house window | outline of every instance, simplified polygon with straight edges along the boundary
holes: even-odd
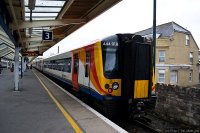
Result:
[[[170,83],[172,84],[176,84],[177,82],[177,71],[171,71],[170,74]]]
[[[158,83],[165,83],[165,70],[159,70],[158,73]]]
[[[193,52],[190,52],[189,56],[189,60],[190,64],[193,64]]]
[[[194,71],[190,70],[189,75],[189,81],[192,81],[192,78],[193,72]]]
[[[189,35],[186,35],[186,45],[189,45],[190,44]]]
[[[159,62],[165,62],[165,52],[166,51],[163,50],[159,51]]]

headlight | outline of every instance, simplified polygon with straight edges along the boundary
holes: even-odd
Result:
[[[115,81],[112,85],[112,89],[115,90],[117,90],[119,88],[119,84],[116,82]]]
[[[109,88],[109,84],[105,84],[105,88],[108,89]]]

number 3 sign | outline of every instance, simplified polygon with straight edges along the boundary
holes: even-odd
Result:
[[[53,39],[53,31],[43,31],[42,36],[42,40],[45,41],[52,41]]]

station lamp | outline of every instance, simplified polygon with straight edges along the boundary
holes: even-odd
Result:
[[[35,4],[36,0],[29,0],[28,7],[30,10],[34,10],[35,8]]]

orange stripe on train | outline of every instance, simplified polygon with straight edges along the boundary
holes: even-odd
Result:
[[[95,86],[99,91],[100,89],[100,93],[109,94],[107,92],[102,89],[100,84],[99,81],[97,74],[95,63],[94,52],[94,47],[95,45],[92,46],[91,55],[91,62],[89,63],[91,63],[90,67],[91,65],[91,69],[93,76],[94,80],[96,83],[97,87]]]

